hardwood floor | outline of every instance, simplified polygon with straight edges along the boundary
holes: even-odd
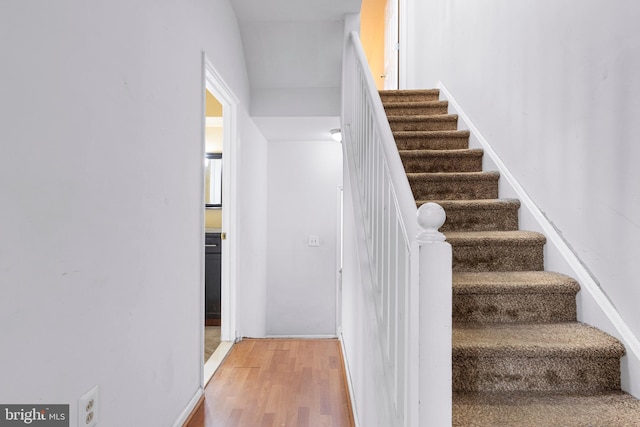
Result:
[[[354,426],[339,341],[328,339],[313,340],[285,339],[248,339],[240,342],[234,346],[205,389],[205,427],[350,427]]]
[[[192,412],[183,425],[183,427],[204,427],[204,395],[203,395]]]

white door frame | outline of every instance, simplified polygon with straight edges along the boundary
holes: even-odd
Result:
[[[400,0],[387,0],[385,5],[384,20],[384,73],[385,77],[384,84],[384,90],[390,90],[399,89],[399,55],[400,47],[399,14]]]
[[[387,4],[385,7],[385,41],[384,45],[385,55],[385,74],[388,75],[387,67],[386,66],[389,45],[388,34],[393,29],[397,34],[398,49],[395,53],[395,82],[388,84],[389,88],[405,89],[407,87],[408,53],[409,52],[408,45],[409,36],[408,23],[408,9],[410,0],[387,0]],[[388,22],[387,11],[389,7],[389,2],[394,2],[396,11],[396,22],[392,24]],[[394,26],[396,28],[389,28]]]
[[[342,335],[342,278],[344,239],[344,227],[343,214],[344,210],[343,185],[337,186],[337,237],[336,264],[337,268],[336,275],[336,334],[339,339]]]
[[[222,223],[222,230],[226,235],[226,239],[222,241],[221,315],[221,340],[234,342],[238,339],[237,322],[237,293],[236,289],[238,257],[237,244],[237,203],[236,190],[239,146],[237,109],[239,101],[228,87],[207,57],[203,51],[203,64],[204,88],[213,94],[223,106],[223,151],[222,204],[223,208]],[[204,306],[204,274],[202,280],[202,306]],[[202,146],[202,159],[204,159],[204,136]],[[202,181],[204,184],[204,165],[202,171]],[[202,251],[203,256],[202,265],[204,265],[204,251]]]
[[[407,80],[408,60],[407,55],[409,51],[408,48],[408,32],[408,14],[409,0],[398,0],[398,29],[399,45],[400,43],[398,54],[399,55],[398,62],[398,89],[407,89]]]

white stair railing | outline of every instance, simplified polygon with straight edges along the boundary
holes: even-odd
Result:
[[[358,399],[359,390],[353,390],[361,407],[356,409],[356,414],[372,410],[385,411],[394,426],[451,426],[451,248],[438,229],[445,221],[444,210],[434,202],[424,205],[418,210],[386,116],[357,33],[353,32],[346,39],[343,76],[342,125],[345,166],[353,200],[356,232],[366,243],[356,258],[368,262],[369,276],[356,285],[368,287],[364,304],[372,304],[376,320],[374,336],[381,359],[380,368],[364,374],[375,376],[386,389],[386,408],[374,408],[380,401],[368,403]],[[346,352],[347,363],[352,365]]]

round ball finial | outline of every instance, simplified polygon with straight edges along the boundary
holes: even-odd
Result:
[[[422,205],[418,208],[417,217],[418,224],[422,229],[418,234],[417,238],[419,243],[424,243],[436,241],[445,241],[445,236],[437,230],[444,224],[446,218],[446,214],[443,208],[438,203],[429,202]]]

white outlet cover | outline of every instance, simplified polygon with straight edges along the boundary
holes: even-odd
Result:
[[[98,424],[99,418],[99,387],[96,385],[79,399],[78,404],[78,427],[94,427]]]

